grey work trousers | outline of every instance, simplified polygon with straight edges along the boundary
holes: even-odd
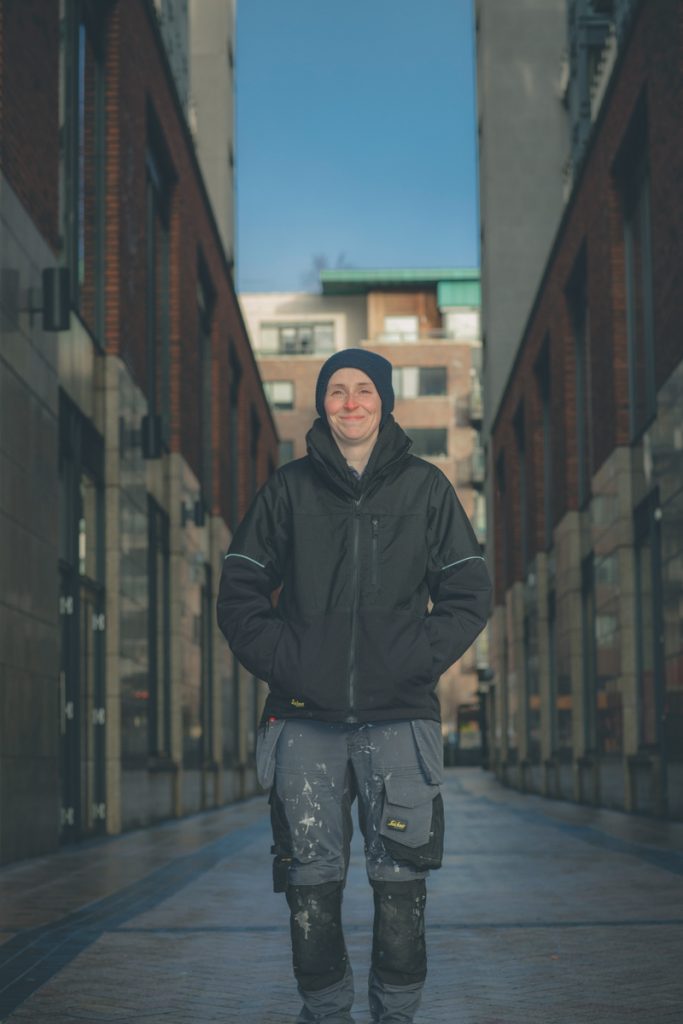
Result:
[[[285,864],[295,972],[303,1004],[298,1024],[349,1024],[354,994],[353,979],[341,928],[341,901],[348,868],[352,827],[351,806],[358,799],[358,819],[365,843],[366,867],[375,900],[372,962],[369,979],[369,997],[372,1020],[386,1024],[410,1024],[419,1005],[426,969],[424,938],[425,879],[430,867],[439,867],[443,837],[443,815],[439,787],[442,780],[442,753],[440,725],[432,720],[390,721],[353,725],[299,719],[270,721],[258,731],[257,760],[260,783],[270,790],[276,860]]]

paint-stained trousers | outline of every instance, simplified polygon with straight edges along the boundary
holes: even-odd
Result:
[[[442,778],[442,753],[440,725],[430,720],[390,721],[356,725],[290,719],[271,721],[260,728],[257,746],[258,779],[271,791],[275,890],[286,892],[290,915],[294,970],[303,1004],[297,1024],[350,1024],[354,994],[353,977],[342,932],[341,901],[348,868],[352,827],[351,806],[357,798],[359,824],[364,837],[367,873],[374,892],[375,909],[369,995],[372,1020],[384,1024],[411,1024],[419,1004],[427,969],[424,930],[425,879],[429,870],[440,866],[443,842],[443,805],[439,789]]]

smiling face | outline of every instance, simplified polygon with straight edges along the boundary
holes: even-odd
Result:
[[[382,402],[374,384],[366,374],[354,367],[343,367],[335,372],[329,380],[324,401],[324,408],[331,432],[341,446],[361,445],[375,440],[379,430],[382,412]]]

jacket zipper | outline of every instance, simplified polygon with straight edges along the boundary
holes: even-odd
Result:
[[[371,521],[372,533],[371,562],[371,584],[374,589],[378,586],[378,530],[379,522],[377,517],[373,517]]]
[[[358,606],[359,558],[360,505],[363,497],[354,500],[352,557],[353,561],[353,586],[351,632],[349,650],[348,676],[349,714],[347,721],[352,722],[357,721],[354,714],[355,690],[356,656]]]

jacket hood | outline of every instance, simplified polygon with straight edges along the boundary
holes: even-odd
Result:
[[[306,436],[308,454],[317,472],[328,481],[351,496],[356,497],[365,492],[373,481],[383,474],[387,468],[407,455],[412,441],[390,414],[379,432],[377,440],[361,478],[357,479],[348,465],[335,441],[327,424],[320,418],[316,419]]]

